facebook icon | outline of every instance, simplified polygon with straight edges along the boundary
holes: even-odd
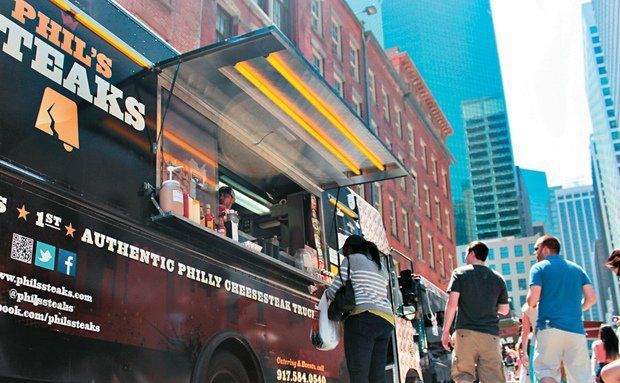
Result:
[[[77,262],[77,254],[68,251],[63,249],[59,249],[56,269],[57,271],[70,276],[75,277]]]

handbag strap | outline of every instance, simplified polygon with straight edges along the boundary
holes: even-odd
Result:
[[[349,256],[347,256],[347,281],[351,280],[351,274],[350,267],[351,265]],[[339,272],[339,277],[343,286],[346,284],[342,278],[342,273]]]

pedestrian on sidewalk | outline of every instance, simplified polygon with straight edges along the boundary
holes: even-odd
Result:
[[[600,328],[599,335],[599,339],[592,343],[592,370],[594,373],[597,383],[601,383],[605,381],[601,378],[601,371],[603,367],[617,359],[619,355],[618,344],[618,338],[610,325],[603,324]]]
[[[604,381],[608,383],[620,381],[620,360],[615,360],[602,368],[600,376]],[[620,249],[614,249],[610,255],[605,266],[614,272],[616,276],[620,276]]]
[[[521,346],[519,353],[521,369],[520,380],[521,382],[534,383],[536,382],[534,374],[533,364],[531,360],[534,353],[535,336],[536,328],[536,324],[538,317],[538,312],[537,308],[532,308],[527,303],[522,306],[522,321]]]
[[[466,258],[467,265],[454,270],[448,288],[449,298],[446,304],[445,315],[442,337],[442,344],[446,350],[450,350],[450,345],[454,344],[454,351],[452,365],[452,377],[456,383],[471,383],[478,379],[484,383],[505,383],[505,379],[499,333],[499,318],[498,313],[504,315],[509,313],[509,308],[506,284],[503,278],[484,264],[487,258],[489,250],[486,244],[480,241],[475,241],[469,245]],[[454,339],[449,333],[456,315],[456,321]]]
[[[534,363],[535,374],[541,383],[559,383],[561,379],[561,364],[564,364],[568,383],[584,383],[592,380],[587,343],[582,318],[582,312],[588,310],[596,301],[596,295],[589,278],[581,267],[560,257],[560,241],[551,235],[544,235],[535,242],[535,252],[538,262],[530,269],[530,287],[527,297],[527,304],[531,307],[539,306]]]
[[[388,346],[394,327],[395,320],[389,297],[388,271],[381,265],[381,255],[376,245],[358,235],[351,235],[346,240],[342,249],[345,258],[342,263],[339,270],[343,281],[351,279],[353,289],[355,297],[355,307],[348,317],[344,320],[344,345],[346,361],[350,379],[350,383],[385,383],[385,369],[387,362]],[[340,278],[336,278],[335,282],[326,291],[327,298],[333,300],[342,283]]]

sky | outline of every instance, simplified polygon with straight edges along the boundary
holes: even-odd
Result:
[[[523,168],[546,171],[549,186],[569,186],[591,184],[589,145],[589,136],[592,130],[586,96],[585,85],[581,8],[582,0],[491,0],[492,10],[511,130],[515,164]]]

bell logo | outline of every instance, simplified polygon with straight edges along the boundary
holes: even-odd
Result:
[[[79,149],[79,140],[78,123],[77,104],[66,97],[50,88],[46,88],[44,92],[35,127],[40,130],[56,138],[62,142],[66,151],[71,152],[74,148]]]

